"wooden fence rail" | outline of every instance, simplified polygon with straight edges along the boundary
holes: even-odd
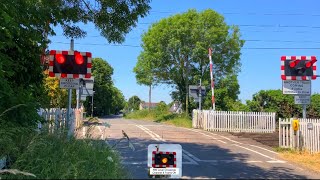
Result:
[[[226,111],[194,110],[193,111],[192,124],[193,128],[198,128],[203,129],[209,131],[214,131],[237,132],[242,132],[263,133],[270,133],[275,132],[276,125],[275,124],[275,113],[271,112],[248,112]]]
[[[308,119],[298,118],[299,122],[299,129],[297,133],[296,134],[296,142],[295,139],[294,132],[292,128],[292,122],[293,118],[289,118],[291,119],[279,119],[279,145],[280,147],[289,148],[293,148],[297,147],[301,149],[305,149],[311,152],[311,153],[320,152],[320,119]]]

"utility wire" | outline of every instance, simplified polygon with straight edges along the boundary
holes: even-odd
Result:
[[[216,11],[219,13],[225,15],[223,14],[236,15],[255,15],[272,16],[316,16],[316,17],[320,16],[320,14],[313,14],[297,13],[263,13],[249,12],[243,13],[245,12],[220,12]],[[167,14],[178,13],[184,13],[182,12],[166,11],[156,11],[152,10],[151,13]]]
[[[320,49],[320,47],[244,47],[241,49],[253,49],[270,50],[315,50]],[[107,44],[89,43],[84,43],[86,44],[79,43],[75,43],[75,44],[87,46],[89,45],[89,46],[93,45],[100,46],[108,46],[125,47],[133,47],[137,48],[142,47],[137,45],[122,44],[118,45],[114,44]],[[53,44],[68,44],[70,43],[64,42],[50,42]]]

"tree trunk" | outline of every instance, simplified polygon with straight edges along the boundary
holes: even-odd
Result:
[[[149,100],[148,109],[149,113],[150,111],[151,97],[151,90],[152,86],[150,84],[149,86]]]

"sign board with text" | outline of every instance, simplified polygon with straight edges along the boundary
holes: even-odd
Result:
[[[148,160],[147,164],[149,171],[149,175],[153,176],[156,175],[162,175],[166,176],[167,180],[169,178],[181,178],[182,174],[182,146],[179,144],[149,144],[148,147],[148,156],[147,154]]]
[[[282,84],[283,84],[282,89],[283,90],[283,94],[300,95],[311,95],[311,81],[307,81],[291,80],[284,80]]]
[[[310,96],[301,96],[296,95],[294,96],[295,104],[310,104]]]
[[[80,80],[79,79],[67,78],[61,78],[60,81],[60,88],[67,89],[79,89],[80,84]]]

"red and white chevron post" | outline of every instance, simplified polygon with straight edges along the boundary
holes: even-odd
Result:
[[[209,53],[210,67],[211,86],[212,94],[212,110],[215,110],[215,104],[214,89],[214,84],[213,73],[213,69],[212,54],[212,49],[210,48],[208,49]]]

